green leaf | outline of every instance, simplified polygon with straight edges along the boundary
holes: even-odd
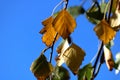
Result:
[[[70,76],[68,70],[65,68],[61,66],[61,67],[56,66],[56,67],[52,74],[52,80],[69,80]]]
[[[103,18],[104,16],[104,12],[107,4],[106,3],[102,3],[98,6],[100,6],[100,10],[95,6],[90,8],[86,13],[86,18],[87,16],[88,20],[94,24],[98,24]]]
[[[41,53],[40,57],[37,58],[32,64],[30,68],[30,69],[34,74],[38,80],[40,80],[42,77],[42,79],[46,79],[46,76],[47,78],[53,69],[52,64],[51,65],[48,61],[47,63],[46,57],[42,54]]]
[[[68,8],[68,12],[75,18],[79,16],[80,15],[85,13],[85,9],[81,6],[73,6]],[[57,16],[59,12],[59,11],[55,13],[54,16]]]
[[[78,80],[91,80],[93,71],[93,68],[91,63],[88,64],[78,71]]]
[[[68,12],[75,18],[79,16],[80,14],[84,14],[85,11],[83,7],[81,6],[73,6],[68,8]]]
[[[117,53],[116,55],[116,59],[114,68],[116,69],[116,73],[117,75],[120,71],[120,53]]]

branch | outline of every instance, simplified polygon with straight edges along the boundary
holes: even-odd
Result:
[[[99,62],[97,70],[94,76],[94,78],[97,76],[100,70],[102,64],[105,62],[104,57],[104,53],[102,53],[102,55],[100,59],[100,64]]]
[[[55,42],[58,35],[58,33],[55,34],[57,35],[55,35],[53,43],[51,47],[50,46],[51,50],[50,57],[50,61],[49,61],[51,64],[53,52]]]
[[[101,52],[103,48],[103,42],[101,42],[97,55],[96,60],[93,67],[94,68],[93,75],[95,74],[96,69],[97,65]]]
[[[102,50],[103,52],[103,45],[104,45],[102,41],[100,47],[98,51],[98,55],[97,55],[95,63],[93,67],[94,69],[93,74],[94,76],[93,77],[95,78],[99,72],[101,65],[103,62],[104,61],[100,60],[100,64],[98,66],[97,72],[95,73],[98,61],[100,57],[100,54],[103,53]],[[111,0],[110,3],[110,8],[109,8],[107,21],[109,24],[111,12],[112,10],[113,0]],[[103,59],[103,54],[102,54],[101,59]]]
[[[110,1],[110,6],[108,14],[108,19],[107,17],[108,24],[110,21],[110,17],[112,9],[113,1],[113,0]]]

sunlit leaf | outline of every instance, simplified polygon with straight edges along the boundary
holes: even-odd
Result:
[[[116,55],[115,66],[114,66],[116,70],[115,72],[116,74],[120,73],[120,53],[117,53]]]
[[[65,40],[58,46],[57,51],[59,53],[57,58],[56,59],[58,67],[59,66],[61,66],[65,61],[64,60],[64,56],[63,55],[66,50],[69,46],[69,43],[67,38],[66,40]]]
[[[110,24],[112,28],[114,28],[117,32],[120,28],[120,3],[119,5],[120,1],[119,0],[119,3],[117,3],[117,6],[115,11],[112,16],[110,20]]]
[[[91,80],[93,71],[93,68],[91,64],[87,64],[87,65],[83,67],[83,68],[78,71],[78,80]]]
[[[81,48],[76,45],[77,44],[72,43],[70,47],[67,49],[63,55],[64,55],[64,58],[65,62],[70,69],[74,74],[76,74],[80,65],[81,65],[85,55],[85,53]]]
[[[50,17],[48,18],[42,22],[42,23],[44,27],[45,28],[41,29],[40,33],[43,34],[48,30],[49,26],[47,25],[51,25],[54,19],[52,18],[54,17]]]
[[[43,34],[42,40],[46,45],[47,46],[51,46],[52,45],[54,40],[57,33],[53,27],[52,22],[53,22],[53,18],[51,17],[49,17],[49,18],[42,22],[42,23],[44,26],[44,28],[39,32],[42,34]],[[56,40],[58,40],[59,36],[60,35],[57,35]]]
[[[98,24],[97,24],[95,28],[94,27],[94,32],[95,30],[96,34],[101,41],[103,41],[104,44],[106,44],[110,42],[112,40],[116,33],[104,19]]]
[[[56,67],[52,74],[52,80],[69,80],[70,76],[68,70],[65,68],[61,66],[60,67],[56,66]]]
[[[40,57],[37,58],[32,64],[30,70],[34,73],[35,77],[39,80],[45,80],[53,70],[52,63],[51,65],[48,61],[47,63],[46,57],[42,54],[41,53]]]
[[[64,9],[65,10],[60,11],[58,15],[56,17],[53,22],[53,27],[54,25],[55,29],[58,33],[60,35],[65,39],[73,32],[75,27],[76,27],[76,23],[72,16]]]
[[[85,11],[83,7],[81,6],[73,6],[68,8],[68,12],[75,18],[81,14],[84,14]]]
[[[114,63],[111,51],[110,52],[110,48],[109,50],[105,45],[104,47],[104,55],[106,64],[109,70],[112,70],[114,66]]]

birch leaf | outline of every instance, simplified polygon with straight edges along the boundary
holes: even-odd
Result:
[[[120,4],[120,0],[117,4],[116,10],[115,11],[110,19],[110,23],[111,27],[115,29],[117,32],[120,28],[120,6],[119,2]]]
[[[46,45],[46,46],[50,47],[48,46],[52,46],[54,40],[57,33],[53,27],[52,25],[53,19],[54,18],[50,17],[49,18],[42,22],[42,23],[44,26],[44,27],[40,32],[42,35],[43,33],[42,40]],[[58,40],[59,36],[58,34],[56,40]]]
[[[103,50],[104,48],[104,55],[106,64],[109,70],[112,70],[114,66],[114,63],[111,51],[105,46],[104,46]]]
[[[64,56],[63,55],[65,51],[66,51],[69,46],[69,43],[67,39],[65,40],[58,46],[57,51],[59,53],[57,59],[56,57],[57,65],[60,66],[65,62],[64,60]]]
[[[93,70],[92,64],[88,64],[86,65],[81,69],[78,71],[78,80],[91,80],[92,76]]]
[[[85,53],[81,48],[76,45],[77,44],[72,43],[70,47],[67,49],[63,55],[64,56],[64,60],[67,65],[74,74],[76,74],[80,65],[81,65],[85,55]]]
[[[95,28],[94,27],[94,32],[95,30],[96,34],[101,41],[103,41],[104,44],[106,44],[110,42],[112,40],[116,33],[104,19],[98,24],[97,24]]]
[[[60,11],[59,13],[56,17],[53,22],[53,25],[55,29],[58,33],[60,35],[65,39],[73,32],[75,27],[76,27],[76,22],[72,16],[64,9],[65,10]]]
[[[35,77],[39,80],[45,80],[53,70],[52,64],[48,62],[47,63],[46,57],[42,54],[41,53],[40,57],[37,58],[32,64],[30,70],[34,73]]]
[[[79,16],[80,14],[84,14],[85,10],[82,6],[73,6],[68,8],[68,12],[75,18]]]
[[[48,30],[49,26],[46,25],[51,25],[54,19],[52,18],[54,17],[50,17],[48,18],[42,22],[42,24],[44,27],[45,28],[41,29],[40,33],[43,34]]]
[[[55,69],[52,74],[52,79],[48,79],[51,80],[69,80],[70,78],[69,71],[65,68],[61,66],[59,67],[60,66],[56,66]]]
[[[116,74],[120,73],[120,53],[117,53],[116,56],[115,67],[116,71],[115,72]]]

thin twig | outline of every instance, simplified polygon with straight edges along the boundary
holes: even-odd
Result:
[[[110,21],[111,12],[112,10],[113,0],[110,1],[110,6],[108,14],[108,19],[107,17],[108,24]]]
[[[101,42],[99,49],[97,54],[98,54],[96,58],[96,60],[93,67],[94,68],[93,75],[95,74],[96,69],[97,65],[100,55],[101,52],[103,48],[103,42]]]
[[[98,67],[97,73],[95,73],[98,61],[101,53],[104,53],[102,52],[103,50],[103,42],[101,42],[101,43],[98,53],[95,63],[93,67],[94,69],[93,73],[94,77],[93,75],[94,79],[97,75],[101,66],[101,62]],[[110,8],[109,9],[107,21],[109,22],[110,21],[110,17],[112,8],[113,0],[111,0],[110,3]],[[101,55],[101,57],[102,57],[102,56]]]
[[[41,53],[43,54],[51,47],[46,47]]]
[[[65,1],[63,0],[57,4],[54,8],[51,15],[52,17],[54,13],[57,7],[58,7]]]
[[[56,39],[58,35],[58,34],[57,32],[54,38],[53,45],[52,43],[51,49],[50,60],[49,62],[51,63],[52,59],[54,46]]]
[[[102,49],[101,59],[100,57],[100,64],[99,62],[98,67],[94,76],[94,78],[97,76],[100,70],[101,66],[105,61],[104,58],[104,54]]]

